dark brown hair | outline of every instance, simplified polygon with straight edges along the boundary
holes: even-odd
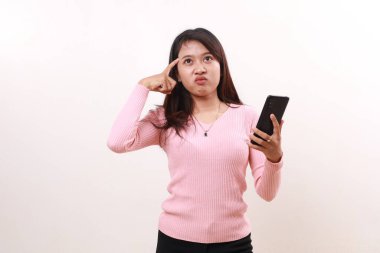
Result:
[[[217,88],[218,99],[230,106],[232,104],[242,105],[232,80],[229,70],[226,57],[222,46],[216,36],[209,31],[203,28],[192,29],[186,30],[177,36],[172,44],[169,59],[169,63],[177,59],[181,48],[184,43],[193,40],[198,41],[204,45],[220,64],[220,81]],[[178,135],[181,136],[180,131],[183,130],[188,123],[194,107],[194,103],[190,93],[185,88],[182,83],[178,81],[178,71],[177,66],[174,66],[169,74],[170,77],[177,81],[177,84],[170,94],[166,95],[163,105],[166,120],[162,126],[154,125],[158,128],[165,130],[173,127]]]

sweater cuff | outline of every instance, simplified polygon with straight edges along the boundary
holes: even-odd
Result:
[[[265,168],[269,170],[274,172],[278,171],[282,168],[283,164],[283,156],[285,155],[283,155],[280,160],[279,162],[275,163],[272,162],[267,159],[265,161]]]

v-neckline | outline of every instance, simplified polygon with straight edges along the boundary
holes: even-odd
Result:
[[[217,119],[210,123],[206,123],[201,121],[201,120],[196,119],[195,121],[196,121],[203,126],[207,126],[206,127],[210,126],[214,124],[222,118],[223,118],[223,117],[231,108],[230,106],[226,106],[228,107],[227,110],[222,113],[222,115],[220,115]],[[192,115],[192,117],[196,118],[195,117],[195,116]]]

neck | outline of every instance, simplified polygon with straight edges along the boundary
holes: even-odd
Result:
[[[198,114],[204,112],[215,112],[219,107],[221,102],[217,96],[217,95],[211,98],[209,97],[205,98],[201,97],[193,97],[194,105],[193,115],[194,114]]]

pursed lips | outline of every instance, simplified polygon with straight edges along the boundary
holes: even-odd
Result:
[[[196,81],[203,80],[208,80],[204,77],[198,77],[194,80]]]

